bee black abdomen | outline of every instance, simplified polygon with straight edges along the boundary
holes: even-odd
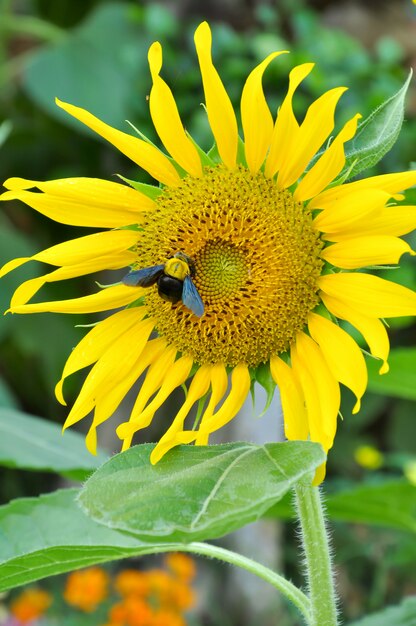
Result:
[[[165,274],[163,274],[158,278],[157,283],[159,296],[166,301],[173,303],[176,303],[180,301],[182,297],[183,286],[183,282],[178,279]]]

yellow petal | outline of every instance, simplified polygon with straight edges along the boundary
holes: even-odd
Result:
[[[58,400],[61,404],[65,405],[66,403],[63,397],[62,390],[63,384],[65,379],[72,374],[90,365],[98,360],[108,349],[112,345],[118,341],[118,338],[139,323],[147,313],[146,307],[135,307],[117,312],[97,324],[86,334],[72,351],[66,363],[60,380],[55,387],[55,393]]]
[[[292,144],[293,139],[299,127],[298,123],[294,115],[292,105],[293,94],[299,85],[313,69],[314,63],[307,63],[296,67],[290,72],[288,92],[278,112],[275,124],[273,130],[269,154],[266,160],[265,169],[265,175],[271,179],[282,165]]]
[[[99,257],[113,255],[123,251],[126,251],[136,243],[139,237],[139,232],[125,229],[119,230],[106,231],[67,241],[44,250],[30,257],[21,258],[15,259],[5,264],[0,271],[0,277],[2,277],[14,269],[31,260],[38,261],[58,266],[64,266],[75,265],[83,262],[93,257]]]
[[[193,358],[190,356],[182,356],[173,363],[165,375],[164,379],[160,388],[156,395],[151,401],[143,410],[139,415],[135,415],[129,422],[122,425],[117,429],[118,436],[124,439],[132,436],[135,432],[148,426],[151,422],[155,413],[162,405],[175,389],[181,386],[187,380],[193,364]]]
[[[331,188],[324,191],[314,198],[308,205],[312,208],[325,208],[325,206],[331,205],[344,195],[372,189],[378,189],[387,193],[391,197],[400,191],[402,191],[416,184],[416,171],[409,171],[392,174],[374,176],[350,183],[345,183],[342,185]]]
[[[324,293],[334,297],[360,312],[364,311],[367,316],[382,318],[416,315],[416,293],[405,287],[373,275],[358,273],[338,273],[319,277],[318,285]]]
[[[119,367],[121,372],[125,371],[125,362],[130,362],[134,351],[136,357],[141,352],[154,325],[154,320],[147,319],[137,324],[133,327],[119,335],[117,341],[111,344],[90,371],[76,400],[64,424],[65,429],[75,424],[88,414],[95,406],[99,398],[106,397],[117,379],[117,371]],[[138,348],[137,353],[130,347],[137,344]]]
[[[345,269],[355,269],[369,266],[393,263],[398,263],[401,257],[405,253],[410,253],[413,257],[415,254],[406,242],[396,237],[382,236],[364,236],[350,239],[327,246],[321,253],[321,257],[333,265]]]
[[[256,173],[263,163],[270,145],[273,128],[273,119],[265,98],[262,86],[262,79],[264,71],[273,59],[288,51],[279,51],[271,54],[251,72],[246,82],[242,93],[241,104],[241,115],[244,134],[245,152],[246,161],[251,172]]]
[[[147,171],[151,176],[165,185],[172,186],[177,186],[180,182],[180,178],[176,170],[165,155],[154,146],[141,139],[117,130],[106,124],[87,111],[81,108],[61,101],[56,98],[56,104],[61,108],[74,117],[115,146],[118,150],[129,158],[140,167]]]
[[[334,128],[334,115],[336,106],[341,95],[348,89],[344,87],[340,87],[328,91],[319,98],[309,107],[304,120],[296,133],[296,135],[290,147],[290,152],[286,157],[285,161],[279,172],[277,183],[280,189],[287,188],[297,181],[304,172],[307,166]]]
[[[98,426],[112,415],[126,395],[143,371],[141,355],[148,341],[155,324],[153,319],[147,318],[135,326],[134,330],[129,336],[125,334],[126,340],[120,347],[118,353],[120,358],[116,360],[109,354],[109,362],[108,367],[112,370],[111,379],[105,393],[97,394],[95,413],[93,423],[94,426]]]
[[[211,395],[207,406],[201,418],[200,427],[206,422],[209,422],[213,414],[216,407],[223,398],[227,390],[228,384],[228,378],[226,369],[224,363],[219,362],[213,365],[211,371]],[[201,428],[197,432],[195,437],[197,445],[205,445],[208,443],[209,433],[201,432]]]
[[[321,298],[327,309],[336,317],[347,321],[357,329],[361,333],[368,345],[373,356],[384,361],[378,373],[383,374],[388,372],[389,368],[387,361],[389,353],[389,338],[384,324],[376,318],[369,317],[361,312],[352,308],[346,303],[332,296],[322,293]]]
[[[58,266],[65,266],[74,265],[85,261],[92,257],[99,257],[113,255],[125,251],[127,251],[135,245],[141,234],[134,230],[122,229],[124,230],[114,230],[101,232],[71,240],[69,240],[46,249],[34,255],[31,259],[45,263]]]
[[[329,147],[306,174],[299,184],[295,191],[294,195],[295,201],[303,201],[307,200],[321,192],[329,183],[335,179],[342,169],[345,163],[345,158],[344,143],[351,139],[355,135],[358,119],[362,116],[358,114],[347,122]]]
[[[116,199],[111,207],[97,200],[89,200],[88,193],[85,197],[51,192],[52,187],[47,187],[48,183],[36,183],[36,187],[45,189],[45,193],[37,193],[18,188],[10,182],[24,179],[9,179],[5,184],[17,188],[3,193],[0,197],[1,201],[20,200],[35,210],[51,219],[67,225],[107,228],[116,228],[141,223],[145,217],[145,211],[150,209],[140,209],[140,204],[146,205],[141,198],[142,194],[137,195],[137,208],[123,208],[123,194],[120,195],[120,205]],[[32,181],[26,181],[28,187],[33,187]],[[122,190],[127,188],[119,184]],[[55,183],[62,181],[49,181]]]
[[[130,414],[129,421],[121,424],[116,431],[118,437],[123,440],[123,445],[122,449],[124,450],[130,447],[133,436],[136,431],[134,425],[131,427],[131,422],[139,418],[149,400],[160,388],[165,377],[174,363],[177,353],[176,349],[172,346],[168,347],[166,343],[164,349],[150,352],[146,356],[144,366],[149,368],[144,379],[132,410]]]
[[[121,351],[114,367],[114,360],[111,358],[112,366],[112,375],[105,388],[105,392],[103,394],[103,383],[97,388],[95,404],[94,417],[86,438],[86,444],[88,449],[95,455],[97,450],[94,446],[94,441],[96,447],[96,428],[112,416],[120,404],[142,373],[141,360],[141,355],[148,341],[150,334],[154,327],[154,321],[150,319],[146,319],[140,326],[140,335],[135,342],[136,337],[132,333],[130,347],[134,344],[134,349],[129,349],[125,342],[121,347],[125,351]]]
[[[233,368],[231,375],[231,388],[228,395],[221,406],[218,411],[208,418],[204,415],[199,428],[200,433],[207,435],[217,430],[232,420],[241,408],[244,403],[250,389],[251,381],[248,367],[243,362]]]
[[[279,388],[283,413],[285,433],[288,440],[306,440],[309,432],[308,420],[307,415],[304,396],[301,386],[290,366],[277,356],[273,355],[270,360],[270,368],[272,376]]]
[[[130,421],[136,419],[143,411],[148,401],[161,387],[165,378],[174,364],[177,352],[174,346],[167,346],[163,351],[153,357],[149,363],[150,367],[143,382],[130,415]]]
[[[349,227],[339,232],[326,232],[324,238],[330,241],[339,241],[356,236],[371,235],[380,235],[401,236],[413,231],[416,227],[416,207],[400,205],[387,207],[380,209],[371,215],[369,219],[361,219],[352,223]]]
[[[377,188],[389,192],[392,196],[398,192],[409,188],[416,185],[416,171],[407,171],[382,175],[375,176],[348,183],[348,186],[356,190],[358,189]]]
[[[152,119],[157,132],[165,147],[179,165],[186,171],[192,175],[198,177],[202,175],[201,161],[196,148],[185,132],[178,111],[175,100],[169,87],[159,75],[162,67],[162,49],[159,42],[155,42],[149,49],[148,58],[153,83],[149,102]]]
[[[124,285],[117,285],[103,289],[97,293],[78,298],[60,301],[55,301],[17,306],[8,310],[13,313],[26,314],[43,312],[64,313],[91,313],[104,311],[122,307],[133,302],[138,299],[145,293],[145,289],[138,287],[131,287]]]
[[[362,353],[357,344],[349,334],[328,319],[314,313],[310,313],[308,321],[308,327],[312,337],[320,347],[329,368],[336,379],[353,391],[357,399],[353,412],[356,413],[360,410],[360,401],[367,387],[368,378],[366,364]]]
[[[83,177],[75,177],[45,181],[37,181],[14,177],[8,179],[3,185],[8,189],[14,191],[26,190],[35,187],[44,192],[54,196],[77,200],[91,206],[111,209],[115,211],[125,211],[134,215],[143,211],[152,211],[155,207],[155,203],[151,198],[127,185],[106,180]]]
[[[208,364],[201,366],[194,375],[188,391],[186,399],[173,421],[171,425],[159,441],[149,457],[152,464],[156,464],[169,450],[177,445],[178,438],[183,430],[183,424],[191,409],[194,404],[207,393],[210,385],[212,365]]]
[[[109,256],[91,258],[75,265],[60,268],[43,276],[28,280],[23,283],[17,288],[12,297],[10,306],[12,310],[19,306],[24,305],[47,283],[65,280],[105,270],[114,270],[129,266],[136,260],[136,255],[132,252],[127,251]]]
[[[370,223],[373,218],[384,206],[390,197],[388,193],[377,189],[371,189],[348,193],[350,194],[341,193],[337,196],[333,196],[332,202],[326,202],[322,201],[322,207],[316,197],[309,203],[308,208],[312,209],[319,208],[324,209],[314,218],[314,227],[323,232],[342,232],[346,229],[350,228],[358,222],[362,223],[364,219]],[[322,193],[319,197],[323,197]]]
[[[307,335],[301,332],[297,334],[296,345],[292,346],[291,353],[292,365],[295,375],[299,380],[304,393],[308,417],[311,441],[320,442],[325,451],[332,447],[337,425],[337,418],[340,405],[340,392],[339,385],[329,368],[322,352],[317,344]]]
[[[206,21],[199,25],[195,33],[194,39],[199,62],[205,96],[207,115],[218,149],[219,155],[227,167],[231,169],[235,168],[236,164],[238,141],[238,128],[232,104],[221,80],[212,62],[211,53],[212,38],[210,28]]]
[[[19,258],[16,258],[4,264],[0,270],[0,278],[29,261],[33,259],[33,257],[23,257]]]

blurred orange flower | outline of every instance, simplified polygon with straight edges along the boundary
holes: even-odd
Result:
[[[116,591],[123,597],[125,597],[133,594],[141,596],[145,596],[148,595],[150,589],[147,574],[133,569],[127,569],[122,571],[115,577],[114,586]]]
[[[23,624],[28,623],[37,618],[43,615],[52,603],[52,598],[50,594],[45,591],[38,588],[29,588],[24,590],[21,594],[14,599],[10,606],[10,613]]]
[[[76,571],[68,575],[64,592],[64,598],[67,603],[87,613],[93,612],[97,607],[108,595],[109,577],[107,573],[100,567],[93,567],[84,570]]]
[[[143,599],[133,596],[129,596],[122,601],[114,605],[111,609],[109,615],[110,621],[107,626],[150,626],[152,622],[153,612],[151,608]]]
[[[169,553],[165,558],[165,562],[170,571],[176,575],[180,579],[189,581],[195,577],[196,571],[195,563],[193,559],[185,554],[181,553]]]
[[[186,626],[186,622],[183,617],[183,616],[173,611],[166,609],[162,609],[154,613],[152,623],[148,626]]]

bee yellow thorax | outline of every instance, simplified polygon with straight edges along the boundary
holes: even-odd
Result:
[[[176,258],[168,259],[165,265],[164,270],[165,274],[178,279],[184,281],[185,277],[190,274],[189,265],[184,261],[175,257]]]

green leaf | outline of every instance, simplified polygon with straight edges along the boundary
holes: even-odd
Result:
[[[83,23],[67,33],[66,37],[52,44],[40,48],[28,57],[22,76],[23,86],[31,99],[47,113],[81,132],[91,134],[89,130],[55,105],[55,97],[68,102],[84,107],[111,125],[119,125],[122,120],[136,118],[139,107],[146,111],[144,97],[142,105],[133,94],[132,85],[136,85],[138,80],[147,81],[148,71],[146,61],[146,52],[149,42],[143,30],[135,20],[130,5],[114,3],[105,3],[90,13]]]
[[[6,381],[0,378],[0,407],[5,407],[18,408],[18,401],[15,395],[8,385]]]
[[[210,539],[221,536],[256,520],[287,492],[299,480],[316,469],[326,458],[320,445],[309,442],[287,442],[262,446],[246,443],[237,443],[214,446],[181,446],[173,450],[153,467],[148,460],[153,445],[140,445],[113,457],[98,470],[87,482],[79,498],[81,505],[92,518],[110,527],[128,531],[144,539],[156,539],[166,541],[190,541]]]
[[[381,611],[349,624],[347,626],[415,626],[416,622],[416,596],[409,596],[402,601],[400,605],[388,607]]]
[[[8,120],[4,120],[0,125],[0,147],[5,143],[10,134],[12,130],[12,123]]]
[[[404,480],[397,480],[375,485],[364,485],[351,490],[332,495],[327,502],[328,512],[331,518],[346,521],[379,525],[409,531],[416,533],[416,486],[409,483]]]
[[[53,471],[68,477],[84,480],[87,476],[109,457],[100,451],[97,456],[92,456],[85,448],[84,437],[75,432],[67,431],[62,437],[62,428],[56,424],[10,408],[1,408],[0,413],[0,465],[17,468],[41,471]]]
[[[387,374],[379,375],[380,362],[373,359],[368,359],[367,363],[369,374],[369,381],[368,386],[369,390],[375,393],[397,397],[410,400],[416,400],[416,348],[397,348],[390,352],[389,360],[390,370]]]
[[[416,486],[402,480],[396,480],[374,485],[364,485],[327,496],[326,503],[328,516],[333,520],[356,523],[361,523],[392,528],[416,533]],[[268,512],[266,516],[285,518],[294,517],[294,512],[289,500],[285,499],[276,505]]]
[[[399,91],[381,105],[359,124],[356,135],[349,143],[346,152],[346,163],[339,177],[349,170],[349,178],[352,178],[364,170],[374,166],[392,147],[396,141],[400,132],[404,117],[405,107],[405,98],[412,76],[412,71],[410,71],[408,78]]]
[[[96,523],[85,515],[76,504],[75,499],[78,489],[66,489],[36,498],[22,498],[0,507],[0,592],[36,580],[82,567],[128,557],[160,551],[157,544],[143,543],[137,538],[108,528]]]

